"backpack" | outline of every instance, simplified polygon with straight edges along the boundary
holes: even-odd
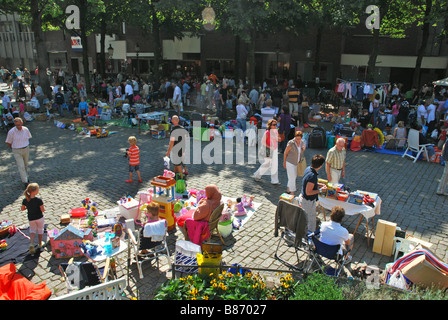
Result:
[[[309,140],[309,148],[325,148],[326,146],[326,130],[321,127],[316,127],[318,128],[313,128],[313,129],[308,138]]]
[[[63,94],[58,92],[55,96],[55,102],[58,104],[63,104],[65,101]]]

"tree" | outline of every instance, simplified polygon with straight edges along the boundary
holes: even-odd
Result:
[[[345,0],[328,0],[324,2],[317,0],[307,0],[302,2],[307,13],[306,16],[306,26],[311,26],[317,31],[316,35],[314,69],[314,78],[319,77],[320,71],[320,52],[322,36],[327,29],[333,29],[338,28],[342,29],[353,25],[359,23],[359,20],[356,15],[356,11],[350,9],[351,3]],[[318,93],[316,89],[316,94]]]
[[[225,1],[219,0],[209,2],[216,13],[216,29],[224,33],[229,32],[247,45],[248,49],[248,55],[247,57],[249,86],[255,85],[255,42],[257,35],[271,33],[275,33],[283,28],[285,24],[282,22],[282,18],[288,21],[294,21],[293,17],[295,12],[295,19],[300,19],[298,7],[300,5],[298,1],[276,0],[267,1],[257,0],[229,0]]]
[[[181,39],[188,33],[191,35],[197,35],[200,30],[201,24],[199,20],[201,7],[201,0],[191,0],[182,2],[175,0],[143,0],[141,1],[136,1],[129,5],[129,9],[124,15],[124,20],[130,25],[138,28],[142,30],[144,35],[148,36],[148,41],[153,41],[154,49],[154,65],[153,70],[155,81],[159,82],[160,78],[159,66],[162,60],[162,49],[161,34],[171,37]]]
[[[428,46],[428,42],[430,34],[430,30],[431,26],[435,27],[439,27],[442,29],[439,35],[438,42],[444,37],[446,37],[448,8],[447,2],[443,0],[413,0],[412,3],[413,3],[418,21],[418,26],[421,26],[422,30],[422,38],[419,49],[418,48],[416,63],[413,75],[412,85],[416,87],[420,87],[420,82],[421,66],[425,52]]]
[[[51,97],[51,89],[49,79],[45,71],[49,64],[46,46],[45,45],[45,36],[42,30],[42,21],[43,15],[55,4],[50,0],[3,0],[2,6],[0,11],[4,13],[19,13],[23,22],[30,24],[31,29],[34,34],[34,38],[37,54],[38,80],[39,84],[42,88],[44,93],[47,97]]]

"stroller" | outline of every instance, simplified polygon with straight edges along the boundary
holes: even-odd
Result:
[[[9,112],[5,114],[3,113],[2,112],[1,119],[1,126],[5,132],[7,132],[12,128],[14,127],[14,119],[13,115]]]

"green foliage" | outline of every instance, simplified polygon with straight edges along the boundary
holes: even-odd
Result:
[[[306,277],[302,284],[297,285],[295,290],[294,295],[290,300],[343,300],[344,298],[342,291],[335,283],[334,278],[326,275],[322,273],[312,273]]]
[[[244,275],[238,274],[235,275],[225,271],[214,278],[213,274],[208,277],[204,277],[196,274],[181,278],[169,280],[162,285],[155,296],[154,300],[261,300],[267,298],[269,291],[260,276],[252,273],[248,273]]]

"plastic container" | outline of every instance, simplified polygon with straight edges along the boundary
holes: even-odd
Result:
[[[139,201],[135,200],[136,199],[131,199],[131,200],[124,203],[123,204],[118,201],[116,202],[119,206],[119,211],[121,216],[122,216],[126,219],[136,219],[138,215],[138,211]]]
[[[69,212],[69,214],[72,216],[70,217],[76,218],[81,217],[85,217],[87,210],[84,208],[77,208],[75,209],[71,209]]]

